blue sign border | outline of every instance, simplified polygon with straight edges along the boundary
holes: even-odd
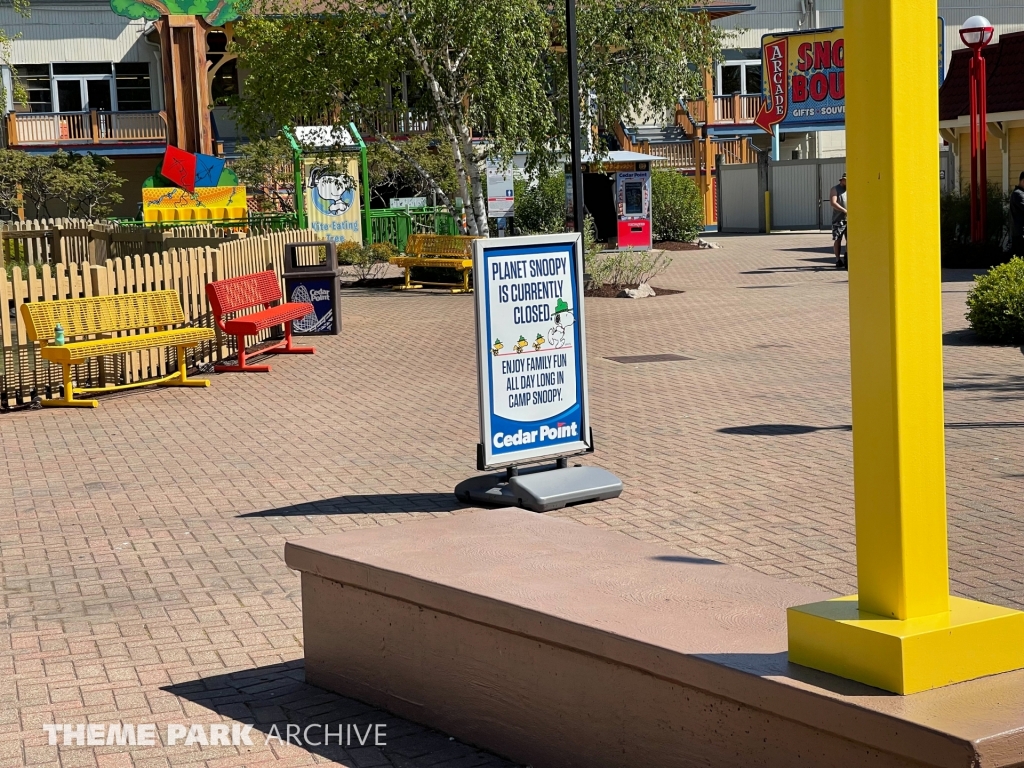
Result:
[[[587,381],[585,318],[583,302],[582,241],[579,234],[562,234],[482,240],[474,240],[474,288],[476,295],[476,307],[481,436],[485,469],[508,466],[518,463],[579,454],[591,450]],[[495,359],[490,350],[490,340],[492,336],[489,302],[491,290],[488,262],[491,257],[524,256],[553,252],[567,254],[574,266],[569,275],[572,304],[576,319],[575,327],[577,343],[572,346],[573,362],[576,367],[576,403],[564,411],[551,417],[535,421],[517,421],[496,415],[491,398]],[[520,445],[494,447],[493,435],[537,431],[542,426],[555,427],[559,422],[574,422],[579,423],[578,434],[546,440],[544,446],[525,448]]]

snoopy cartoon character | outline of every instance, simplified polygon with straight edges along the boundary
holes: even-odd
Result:
[[[328,168],[319,166],[312,169],[309,179],[309,186],[314,192],[316,206],[329,215],[340,215],[346,212],[352,205],[354,198],[354,191],[350,182],[344,175],[332,171]]]
[[[572,341],[572,334],[570,330],[575,323],[575,319],[573,311],[563,299],[558,299],[553,311],[554,326],[549,329],[548,337],[548,343],[557,348],[565,346]]]

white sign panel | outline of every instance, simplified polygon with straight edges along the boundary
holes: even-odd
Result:
[[[340,147],[347,147],[356,145],[351,135],[346,128],[338,126],[294,126],[294,135],[298,143],[315,148]]]
[[[506,171],[495,165],[487,163],[487,189],[488,193],[487,204],[489,218],[499,218],[513,215],[514,207],[514,177],[511,169]]]
[[[485,468],[510,465],[520,462],[575,454],[589,450],[591,445],[587,396],[587,378],[583,306],[582,243],[579,233],[478,240],[473,242],[481,427]]]
[[[402,198],[391,198],[389,201],[389,208],[401,208],[405,209],[410,208],[420,208],[428,206],[426,197],[406,197]]]

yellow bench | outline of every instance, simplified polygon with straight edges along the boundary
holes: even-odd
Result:
[[[42,358],[62,366],[64,391],[63,399],[42,400],[43,406],[98,407],[98,401],[74,399],[75,393],[88,394],[113,391],[155,384],[170,386],[209,386],[209,380],[189,379],[186,372],[185,349],[216,338],[212,328],[170,328],[184,322],[185,318],[177,292],[170,290],[52,301],[24,303],[21,309],[29,340],[40,343]],[[179,371],[164,377],[111,387],[83,388],[72,387],[71,367],[91,358],[151,348],[174,345],[178,351]],[[58,322],[63,327],[66,341],[63,345],[54,345],[55,329]],[[136,335],[109,337],[113,333],[131,330],[142,331]],[[107,336],[102,338],[75,338],[89,336]]]
[[[422,234],[411,234],[407,241],[404,255],[389,258],[390,263],[405,268],[405,279],[402,285],[394,287],[394,290],[408,290],[421,288],[425,285],[450,287],[452,293],[471,292],[469,277],[473,264],[471,247],[472,241],[479,238],[472,236]],[[462,283],[446,283],[421,281],[416,284],[411,284],[411,271],[412,267],[449,268],[461,271]]]

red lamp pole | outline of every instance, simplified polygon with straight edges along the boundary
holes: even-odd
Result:
[[[981,16],[974,16],[966,21],[960,31],[961,40],[973,51],[969,69],[971,156],[971,184],[970,193],[971,215],[971,239],[975,244],[985,240],[987,199],[987,89],[986,62],[981,50],[992,40],[994,29],[988,20]]]

